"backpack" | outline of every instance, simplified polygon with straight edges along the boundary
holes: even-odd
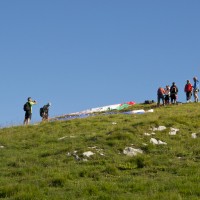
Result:
[[[31,110],[31,106],[29,102],[26,102],[23,107],[23,110],[27,112]]]
[[[176,86],[173,86],[171,90],[171,93],[175,94],[177,91],[177,90]]]
[[[43,107],[41,107],[40,110],[40,116],[43,117],[44,111]]]
[[[191,92],[192,90],[192,85],[191,84],[187,84],[186,87],[186,92]]]
[[[145,100],[144,104],[150,104],[154,103],[154,100]]]

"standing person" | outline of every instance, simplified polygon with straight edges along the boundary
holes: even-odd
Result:
[[[51,105],[50,101],[49,103],[48,103],[41,108],[40,109],[40,116],[42,117],[42,121],[48,121],[49,117],[49,108]]]
[[[168,84],[165,89],[165,104],[169,104],[170,102],[169,103],[170,97],[170,87]]]
[[[160,106],[160,101],[162,98],[163,107],[164,105],[164,98],[165,92],[164,88],[160,87],[159,87],[157,91],[157,106]]]
[[[198,102],[198,98],[199,86],[199,82],[197,78],[198,77],[193,77],[193,79],[194,83],[193,88],[194,102]]]
[[[178,87],[177,87],[175,82],[173,82],[171,88],[170,86],[170,90],[171,102],[173,104],[176,104],[177,101]]]
[[[191,99],[193,87],[189,80],[187,80],[184,90],[186,94],[186,101],[187,103],[192,101],[191,100]]]
[[[24,125],[28,125],[30,123],[32,115],[32,106],[38,103],[36,101],[31,99],[31,97],[28,97],[27,101],[24,105],[25,116],[24,121]]]

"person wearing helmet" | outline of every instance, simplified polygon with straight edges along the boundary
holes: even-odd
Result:
[[[27,101],[24,105],[25,116],[24,120],[23,124],[24,122],[24,125],[28,125],[30,123],[32,116],[32,106],[38,103],[36,101],[31,99],[31,97],[28,97]]]
[[[48,121],[49,119],[49,108],[51,105],[50,101],[49,103],[48,103],[41,108],[40,111],[40,116],[42,117],[42,121]]]
[[[198,77],[193,77],[193,79],[194,83],[193,88],[194,102],[198,102],[198,98],[199,86],[199,82],[197,78]]]

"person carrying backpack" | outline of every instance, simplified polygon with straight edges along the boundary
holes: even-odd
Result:
[[[186,94],[186,100],[187,104],[189,102],[191,102],[192,90],[193,92],[193,87],[189,80],[187,80],[187,82],[185,86],[184,90]]]
[[[165,92],[164,88],[160,87],[159,87],[157,91],[157,106],[160,106],[160,101],[162,98],[163,107],[165,103],[164,98]]]
[[[198,102],[198,98],[199,86],[199,82],[197,78],[198,77],[193,77],[193,79],[194,83],[193,88],[194,102]]]
[[[165,104],[169,104],[170,94],[170,87],[168,84],[165,89]]]
[[[48,103],[41,108],[40,109],[40,116],[42,117],[42,121],[48,121],[49,117],[49,108],[51,105],[50,101],[49,103]]]
[[[31,99],[31,97],[28,97],[27,102],[25,103],[23,108],[25,112],[24,125],[28,125],[30,123],[32,115],[32,106],[38,103],[36,101]]]
[[[176,104],[177,100],[178,88],[175,83],[176,82],[173,82],[171,87],[170,88],[170,92],[171,102],[172,104]]]

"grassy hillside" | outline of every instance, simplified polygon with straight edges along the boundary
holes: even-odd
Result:
[[[110,115],[99,115],[83,119],[76,119],[68,121],[60,121],[35,125],[6,128],[0,130],[0,199],[30,200],[33,199],[43,200],[76,199],[85,200],[89,199],[100,200],[130,200],[135,199],[139,200],[156,199],[168,200],[170,199],[179,200],[186,199],[195,200],[200,199],[200,191],[199,187],[200,177],[200,104],[191,103],[180,105],[155,108],[153,113],[127,115],[118,113]],[[130,147],[144,151],[133,157],[125,155],[123,152],[126,147]],[[168,144],[156,145],[150,143],[151,137],[162,141]],[[135,105],[130,109],[150,109],[150,105]],[[165,125],[166,129],[162,131],[152,131],[152,128]],[[175,136],[169,134],[171,128],[175,128],[180,129]],[[83,153],[90,151],[95,154],[89,157],[83,156]],[[198,134],[196,139],[191,137],[192,132]]]

